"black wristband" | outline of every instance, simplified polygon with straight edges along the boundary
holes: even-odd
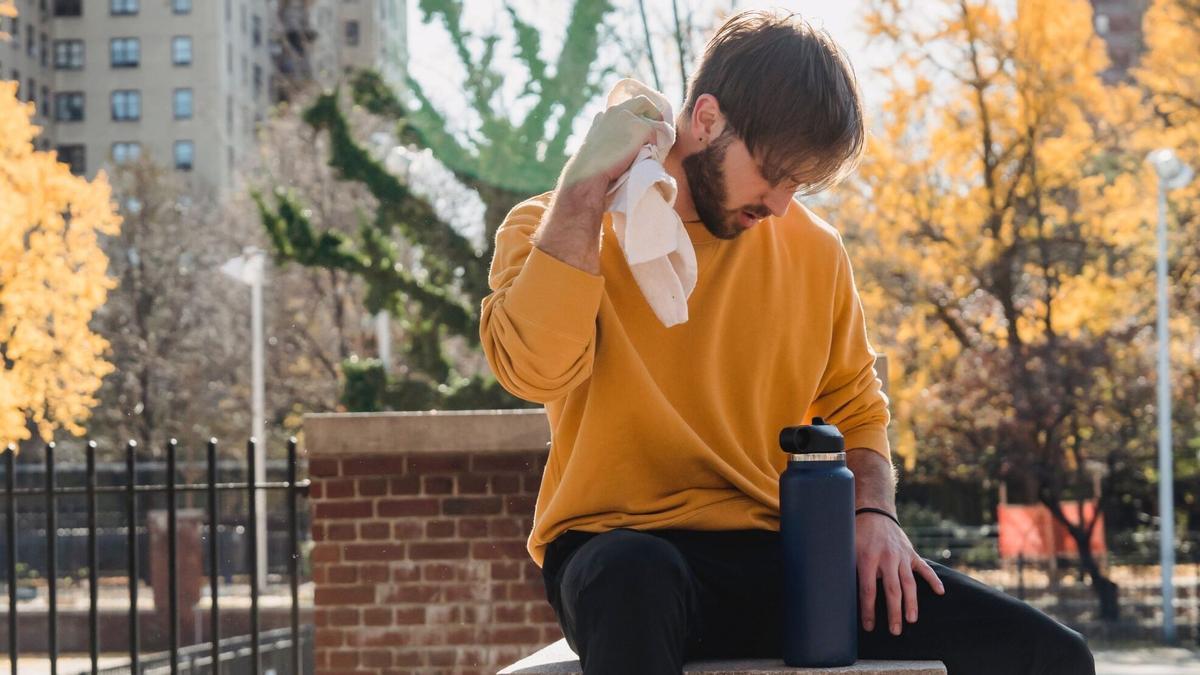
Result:
[[[862,507],[855,510],[855,516],[865,512],[876,513],[881,514],[889,518],[902,528],[896,516],[885,510],[873,507]]]

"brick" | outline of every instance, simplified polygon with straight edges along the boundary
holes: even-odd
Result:
[[[341,562],[342,558],[342,549],[340,544],[328,543],[318,543],[313,548],[311,554],[311,560],[314,564],[325,563],[332,563]]]
[[[328,575],[328,582],[332,584],[353,584],[358,582],[359,572],[358,567],[351,565],[333,565],[328,567],[327,571]]]
[[[512,494],[521,492],[521,480],[522,476],[514,474],[495,474],[490,477],[491,494]]]
[[[339,478],[324,481],[324,490],[326,499],[342,499],[356,496],[356,483],[354,479],[350,478]]]
[[[323,584],[328,583],[327,565],[323,564],[316,564],[312,566],[311,579],[314,584]]]
[[[392,617],[392,609],[384,607],[371,607],[363,610],[362,617],[362,623],[366,626],[390,626],[393,624]]]
[[[509,538],[520,537],[524,534],[519,524],[516,520],[509,518],[495,518],[489,519],[488,526],[488,536],[494,538]]]
[[[363,668],[391,668],[391,651],[387,650],[359,650],[359,661]]]
[[[432,605],[425,608],[426,612],[426,623],[429,625],[439,625],[462,624],[462,614],[461,607],[457,605],[442,605]]]
[[[356,668],[359,664],[359,654],[357,650],[346,650],[332,650],[329,654],[329,665],[333,668]]]
[[[387,478],[376,477],[374,478],[357,478],[357,484],[358,494],[362,496],[379,496],[388,494],[389,482]]]
[[[368,522],[358,524],[359,538],[366,540],[380,540],[392,538],[392,528],[390,524],[386,522]]]
[[[315,631],[314,642],[316,647],[338,647],[344,645],[344,631],[336,628],[320,628]]]
[[[308,496],[310,500],[317,500],[322,499],[324,492],[324,481],[317,479],[311,479],[308,491]]]
[[[526,559],[529,555],[525,543],[520,541],[477,541],[471,543],[471,558],[478,560],[505,559]]]
[[[360,650],[360,658],[361,666],[367,668],[387,668],[392,666],[392,652],[388,650],[378,649]]]
[[[421,483],[420,476],[404,476],[389,479],[389,490],[390,494],[399,496],[420,494]]]
[[[424,585],[405,585],[391,590],[385,598],[385,603],[427,603],[439,601],[443,594],[444,587]]]
[[[327,536],[330,541],[352,541],[356,540],[358,536],[356,523],[329,523],[327,530]]]
[[[494,602],[507,600],[509,596],[508,593],[508,584],[504,584],[493,584],[490,590],[490,599]]]
[[[544,585],[536,585],[528,583],[513,583],[506,584],[508,587],[508,599],[516,601],[546,601]]]
[[[429,665],[434,666],[450,666],[457,665],[458,658],[458,654],[457,650],[430,650],[426,654]]]
[[[336,607],[329,610],[329,622],[332,626],[344,628],[358,626],[360,623],[360,613],[357,608],[349,607]]]
[[[395,625],[420,625],[426,622],[426,607],[417,606],[413,607],[395,608],[394,612],[394,616],[393,620]]]
[[[370,518],[373,514],[373,505],[371,501],[363,500],[353,501],[323,502],[315,504],[314,517],[318,519]]]
[[[497,514],[501,512],[501,497],[452,497],[444,500],[442,506],[443,513],[450,515],[464,515]]]
[[[465,542],[413,542],[408,545],[408,559],[461,559],[466,558],[469,552],[469,545]]]
[[[527,493],[537,494],[540,490],[542,475],[540,474],[526,474],[522,477],[523,487],[523,491]]]
[[[382,517],[431,516],[440,514],[441,510],[438,498],[413,498],[409,499],[392,499],[380,500],[378,504],[378,513]]]
[[[432,539],[441,538],[452,538],[455,536],[456,526],[454,520],[432,520],[425,523],[425,536]]]
[[[536,497],[527,495],[510,495],[504,497],[505,507],[505,512],[514,515],[533,515],[536,504]]]
[[[335,459],[310,459],[308,465],[309,471],[309,475],[315,477],[323,477],[336,476],[340,475],[340,469],[339,460]]]
[[[479,454],[472,457],[471,472],[476,473],[506,472],[529,472],[536,469],[536,457],[528,453],[505,453],[501,454]]]
[[[362,561],[399,560],[404,558],[405,544],[381,543],[346,544],[344,554],[346,561]]]
[[[493,607],[494,623],[524,623],[526,619],[526,608],[524,604],[504,604]]]
[[[488,526],[487,520],[482,518],[463,518],[458,521],[458,527],[460,536],[464,538],[481,538],[487,536]]]
[[[557,625],[558,619],[552,606],[546,602],[539,604],[533,604],[528,607],[528,620],[532,623],[551,623]]]
[[[424,535],[424,524],[416,520],[403,520],[393,524],[393,538],[398,541],[420,540]]]
[[[325,525],[322,523],[312,523],[311,528],[311,532],[314,542],[324,541],[325,537]]]
[[[423,489],[423,494],[438,495],[452,494],[454,490],[454,478],[447,476],[423,476],[422,479]]]
[[[405,458],[402,454],[394,456],[374,456],[347,458],[343,460],[342,475],[347,476],[374,476],[403,475],[405,466]]]
[[[337,606],[367,604],[374,604],[376,600],[375,587],[370,585],[360,585],[358,586],[329,586],[322,588],[315,588],[314,593],[314,604],[325,606]]]
[[[490,564],[491,579],[499,581],[510,580],[517,580],[521,578],[523,563],[515,561],[496,561]]]
[[[469,470],[469,456],[464,453],[425,453],[421,454],[412,454],[407,457],[407,474],[421,474],[434,473],[449,474],[464,473]]]
[[[453,581],[456,577],[457,568],[453,565],[444,563],[432,563],[423,565],[422,572],[422,578],[426,581]]]
[[[457,476],[457,486],[458,494],[462,495],[477,494],[487,494],[489,489],[489,478],[485,475],[471,475],[467,474]]]
[[[502,644],[525,645],[537,644],[541,637],[540,627],[530,626],[508,626],[499,625],[483,627],[480,637],[480,644]]]
[[[471,602],[484,601],[488,599],[489,589],[488,584],[457,584],[453,585],[447,585],[442,587],[442,593],[446,602]]]
[[[391,578],[391,571],[388,565],[384,564],[362,564],[358,566],[358,573],[363,583],[383,583],[388,582]]]
[[[420,580],[420,569],[417,564],[409,561],[401,561],[393,566],[391,573],[393,582],[407,582]]]

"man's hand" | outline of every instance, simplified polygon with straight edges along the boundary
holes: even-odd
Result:
[[[655,131],[654,123],[663,120],[662,114],[648,97],[639,95],[599,113],[595,117],[580,147],[565,167],[560,178],[560,186],[564,188],[590,181],[597,181],[606,193],[610,185],[627,171],[643,145],[653,142]]]
[[[915,623],[918,617],[917,592],[914,570],[923,577],[938,594],[945,594],[944,586],[933,570],[914,550],[907,536],[895,522],[881,514],[865,512],[856,516],[856,555],[861,615],[864,629],[870,632],[874,627],[877,580],[882,577],[887,603],[890,632],[894,635],[900,635],[902,609],[908,623]]]
[[[939,595],[944,594],[944,586],[933,570],[915,551],[905,533],[893,520],[882,514],[865,512],[856,516],[856,558],[861,616],[864,629],[870,632],[874,628],[877,580],[882,578],[887,601],[889,629],[893,635],[899,635],[902,627],[901,616],[905,615],[909,623],[915,623],[918,617],[917,590],[913,572],[920,574]],[[883,455],[868,448],[855,448],[847,451],[847,466],[854,475],[856,508],[873,507],[895,514],[895,479],[891,465]]]

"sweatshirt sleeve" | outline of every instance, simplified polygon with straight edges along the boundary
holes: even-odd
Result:
[[[846,449],[863,448],[874,450],[890,461],[890,447],[886,431],[890,418],[887,399],[875,369],[876,355],[868,340],[861,301],[854,282],[850,261],[839,236],[837,253],[830,354],[817,396],[811,407],[811,414],[836,425],[844,435]]]
[[[528,401],[544,403],[562,398],[591,375],[597,335],[596,322],[604,286],[604,278],[574,267],[533,246],[530,240],[547,208],[549,197],[544,195],[518,205],[506,217],[496,234],[494,255],[489,272],[489,287],[494,291],[482,300],[480,336],[486,358],[499,383],[513,395]]]

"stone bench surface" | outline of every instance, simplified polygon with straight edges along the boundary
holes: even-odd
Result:
[[[889,661],[861,660],[850,666],[833,668],[792,668],[785,665],[781,659],[756,659],[752,660],[731,660],[693,661],[685,664],[683,672],[687,675],[694,673],[706,673],[712,675],[765,675],[807,673],[852,673],[858,675],[946,675],[946,668],[938,661]],[[581,673],[578,658],[563,638],[535,653],[499,671],[500,675],[517,674],[565,673]]]

